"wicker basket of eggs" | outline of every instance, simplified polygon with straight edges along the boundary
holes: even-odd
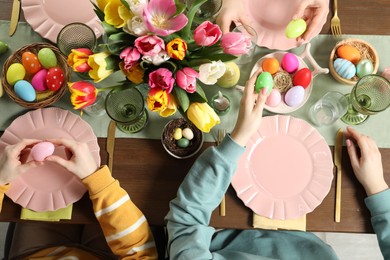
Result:
[[[67,90],[67,82],[70,77],[69,68],[66,59],[56,47],[50,44],[44,43],[35,43],[25,46],[14,52],[5,62],[3,66],[2,82],[4,90],[15,103],[27,108],[34,109],[46,107],[54,103],[60,99]]]
[[[374,74],[377,72],[379,64],[379,59],[377,53],[373,47],[368,43],[362,40],[356,39],[347,39],[337,43],[333,49],[330,55],[329,64],[329,68],[332,75],[339,83],[354,85],[359,79],[365,75],[370,74]]]

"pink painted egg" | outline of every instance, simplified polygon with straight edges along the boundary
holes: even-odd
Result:
[[[22,62],[23,66],[28,74],[32,74],[30,75],[37,73],[42,67],[39,61],[37,56],[34,53],[27,51],[22,54]]]
[[[310,84],[312,79],[312,74],[309,68],[303,68],[299,70],[298,70],[293,77],[293,86],[301,86],[306,89]]]
[[[266,105],[267,105],[271,107],[275,107],[279,105],[281,101],[281,93],[276,89],[272,89],[268,97],[267,96]]]
[[[299,66],[299,62],[297,56],[291,53],[285,53],[282,59],[282,68],[289,73],[293,73],[297,70]]]
[[[53,143],[49,142],[41,142],[39,143],[38,143],[31,148],[31,157],[36,161],[44,161],[46,157],[47,157],[53,154],[55,149],[55,147]]]
[[[59,67],[49,68],[46,78],[46,84],[48,89],[52,91],[56,91],[59,90],[64,81],[64,74],[62,70]]]
[[[33,77],[31,83],[35,90],[38,91],[43,91],[47,89],[46,81],[46,77],[48,72],[48,70],[44,69],[40,69]]]

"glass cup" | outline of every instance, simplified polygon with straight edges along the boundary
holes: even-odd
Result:
[[[103,115],[106,114],[105,105],[105,97],[103,93],[101,92],[99,92],[94,103],[82,109],[87,114],[92,117],[98,117]]]
[[[255,51],[258,37],[257,33],[254,28],[248,25],[237,25],[233,30],[233,32],[241,32],[245,35],[249,36],[251,40],[251,45],[248,50],[248,53],[240,55],[235,61],[236,64],[242,65],[252,61],[253,56]]]
[[[96,36],[93,30],[88,26],[84,24],[76,22],[77,23],[72,23],[67,25],[62,28],[57,37],[57,45],[60,51],[66,56],[70,54],[72,49],[81,48],[87,48],[93,50],[96,46],[97,41]]]
[[[334,123],[346,113],[348,108],[348,101],[347,97],[343,94],[339,92],[335,91],[328,92],[321,98],[311,107],[309,111],[309,115],[313,123],[318,126],[330,125]]]

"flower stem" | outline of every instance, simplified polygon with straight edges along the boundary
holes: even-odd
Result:
[[[191,30],[194,17],[197,11],[200,7],[203,4],[208,0],[195,0],[189,9],[187,15],[188,21],[187,25],[183,28],[183,39],[187,41],[188,41],[192,38],[191,35]]]

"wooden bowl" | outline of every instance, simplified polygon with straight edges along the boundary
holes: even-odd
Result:
[[[13,101],[18,104],[26,108],[32,109],[36,109],[46,107],[51,105],[60,99],[68,89],[67,84],[70,78],[70,70],[68,66],[66,57],[62,54],[58,48],[51,44],[45,43],[34,43],[25,46],[15,51],[5,62],[2,69],[2,82],[4,90]],[[41,48],[49,48],[55,53],[57,60],[57,66],[63,71],[64,75],[64,81],[60,88],[56,92],[48,90],[44,91],[36,91],[37,98],[34,101],[30,102],[25,101],[18,97],[14,91],[14,86],[8,84],[6,78],[6,74],[9,67],[11,65],[14,63],[22,63],[22,54],[27,51],[29,51],[37,55]],[[29,81],[31,80],[26,79],[27,73],[25,79]]]
[[[338,58],[337,53],[337,48],[343,45],[348,45],[356,47],[359,51],[361,56],[361,60],[366,59],[370,60],[373,64],[373,70],[372,74],[374,74],[378,71],[379,63],[379,58],[377,53],[373,46],[366,42],[362,40],[358,39],[347,39],[337,43],[333,49],[330,54],[329,63],[329,69],[333,77],[339,82],[343,84],[354,85],[360,78],[356,75],[350,79],[342,78],[336,71],[333,65],[334,60]]]

